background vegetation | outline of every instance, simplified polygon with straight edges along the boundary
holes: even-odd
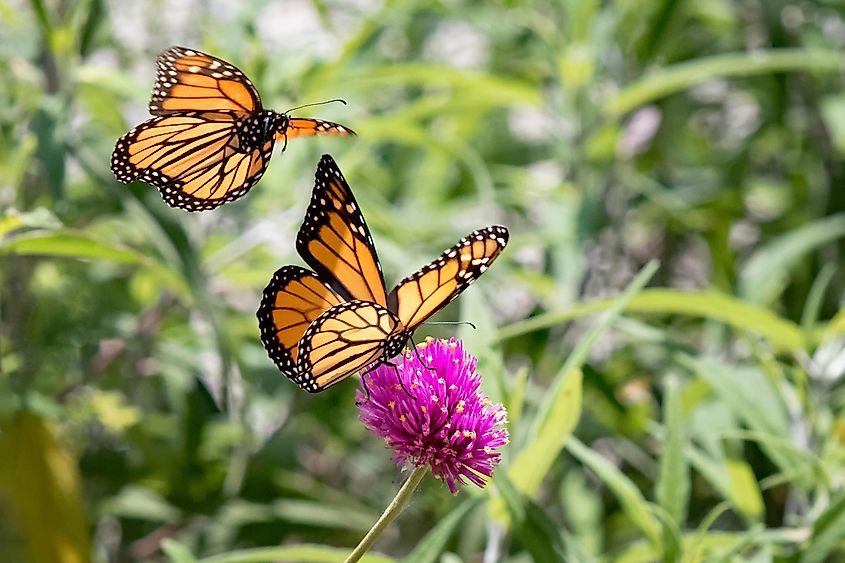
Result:
[[[315,397],[302,392],[278,373],[260,345],[254,313],[262,289],[277,266],[300,262],[293,245],[320,153],[332,152],[348,178],[370,222],[389,281],[397,281],[475,227],[499,221],[511,228],[511,245],[485,278],[439,317],[474,321],[478,331],[459,331],[480,359],[487,392],[510,410],[512,442],[490,487],[452,497],[441,483],[428,479],[396,526],[378,544],[374,561],[555,561],[821,561],[845,557],[845,386],[842,239],[845,234],[845,96],[842,92],[845,6],[842,2],[629,0],[443,2],[209,1],[0,0],[0,499],[0,558],[4,561],[154,561],[339,560],[361,537],[402,482],[386,448],[356,421],[352,381]],[[252,77],[268,106],[278,109],[340,96],[350,103],[302,111],[349,124],[359,138],[293,141],[248,196],[216,211],[193,215],[168,208],[147,184],[118,185],[107,168],[115,138],[145,118],[157,52],[172,44],[198,47],[230,60]],[[459,329],[437,326],[429,334],[446,337]],[[265,546],[251,558],[231,551]]]

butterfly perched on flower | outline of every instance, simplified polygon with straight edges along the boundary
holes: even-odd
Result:
[[[290,264],[277,270],[265,290],[257,314],[262,341],[269,355],[284,374],[306,391],[319,392],[372,364],[384,363],[400,353],[416,328],[446,305],[480,276],[505,248],[509,235],[505,226],[491,226],[469,234],[430,263],[401,281],[391,292],[387,292],[381,267],[368,227],[348,185],[332,157],[325,154],[318,165],[311,201],[296,240],[297,252],[314,271]]]
[[[192,211],[212,209],[243,196],[263,176],[276,141],[287,142],[290,138],[314,135],[355,135],[353,131],[340,124],[309,118],[295,118],[263,108],[259,94],[249,79],[236,67],[220,59],[193,49],[171,47],[160,54],[157,60],[157,74],[149,109],[155,117],[144,122],[119,139],[112,154],[111,168],[117,179],[124,183],[139,179],[157,186],[168,205]]]

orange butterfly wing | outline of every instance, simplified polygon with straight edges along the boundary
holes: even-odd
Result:
[[[169,205],[192,211],[212,209],[242,196],[261,178],[271,157],[274,142],[272,137],[260,147],[243,152],[237,131],[240,123],[238,113],[222,112],[192,112],[156,117],[143,123],[119,139],[112,155],[111,168],[118,180],[125,183],[140,179],[155,185]]]
[[[445,251],[436,259],[399,283],[391,292],[388,298],[388,309],[394,313],[409,333],[455,298],[479,277],[499,255],[508,242],[509,234],[506,228],[501,226],[492,226],[472,232],[462,239],[453,247]]]
[[[175,46],[167,49],[158,56],[156,81],[149,107],[150,113],[154,115],[166,115],[177,112],[196,111],[230,111],[245,115],[254,115],[261,111],[262,107],[259,94],[249,79],[236,67],[220,59],[196,50]]]
[[[284,374],[305,389],[308,382],[297,369],[298,345],[309,326],[319,316],[330,308],[343,302],[342,298],[323,283],[313,272],[297,266],[289,265],[281,268],[276,272],[264,291],[261,303],[257,313],[262,341],[269,355]]]
[[[353,300],[334,306],[323,313],[311,323],[300,341],[297,364],[298,375],[305,383],[299,385],[309,392],[319,392],[382,358],[392,341],[391,336],[402,330],[395,316],[385,308],[371,302]]]
[[[383,307],[387,304],[384,278],[371,235],[359,207],[335,161],[328,155],[323,155],[317,169],[312,197],[302,226],[297,235],[296,247],[299,254],[318,276],[348,300],[358,299],[375,303]]]
[[[340,124],[328,121],[310,118],[288,118],[287,126],[282,130],[276,132],[276,141],[285,142],[289,139],[299,137],[318,135],[333,135],[338,136],[357,135],[354,131]]]

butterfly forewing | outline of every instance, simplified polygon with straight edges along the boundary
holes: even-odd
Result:
[[[386,361],[400,352],[413,330],[457,296],[486,270],[506,246],[509,234],[505,227],[493,226],[473,232],[419,271],[405,279],[386,297],[382,273],[371,236],[360,210],[343,176],[332,158],[325,154],[318,166],[312,198],[297,239],[297,251],[315,273],[292,265],[280,269],[266,289],[258,315],[264,345],[281,370],[308,392],[318,392],[369,366]]]
[[[402,280],[390,294],[388,300],[388,307],[399,319],[408,331],[412,331],[455,298],[479,277],[499,255],[506,245],[509,237],[507,229],[500,226],[493,226],[475,231],[462,239],[454,246],[414,274]]]
[[[220,59],[199,51],[176,46],[167,49],[160,54],[157,60],[157,74],[149,109],[153,115],[165,115],[176,112],[193,111],[233,111],[243,115],[256,114],[262,110],[259,94],[251,82],[238,68]]]
[[[272,137],[261,146],[252,148],[242,146],[238,138],[239,116],[231,112],[192,112],[157,117],[143,123],[119,139],[113,152],[111,166],[116,177],[125,184],[139,178],[158,187],[168,204],[192,211],[211,209],[244,195],[261,177],[272,154],[273,142]]]
[[[312,197],[305,219],[297,237],[297,250],[307,264],[313,268],[322,279],[349,300],[358,299],[386,306],[386,291],[382,271],[368,227],[351,191],[342,174],[331,156],[325,154],[318,165]]]
[[[312,272],[298,266],[289,265],[279,268],[264,291],[261,303],[257,313],[262,341],[269,355],[284,374],[302,386],[303,381],[298,375],[296,367],[299,343],[311,323],[330,308],[343,302],[342,298],[328,287]]]
[[[318,392],[338,382],[366,366],[382,358],[391,336],[401,330],[401,325],[390,311],[372,302],[354,300],[339,304],[327,310],[311,323],[300,342],[296,369],[305,382],[299,384],[305,389],[312,392]]]
[[[286,127],[276,133],[276,140],[283,142],[288,139],[299,137],[318,135],[337,135],[341,136],[350,135],[357,135],[354,131],[338,123],[316,119],[308,118],[289,118]]]

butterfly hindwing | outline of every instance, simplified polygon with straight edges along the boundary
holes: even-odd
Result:
[[[474,232],[461,239],[456,245],[445,251],[436,259],[399,283],[388,296],[388,307],[398,318],[408,331],[412,331],[455,298],[479,277],[499,255],[508,242],[509,234],[506,228],[501,226],[491,226]]]
[[[242,196],[261,178],[272,154],[273,142],[272,137],[261,146],[243,151],[237,132],[241,122],[233,112],[190,112],[153,118],[143,123],[119,139],[112,155],[111,168],[118,180],[125,183],[140,179],[157,186],[168,205],[193,211],[212,209]]]
[[[297,370],[298,345],[310,324],[327,310],[344,300],[328,287],[311,271],[294,265],[289,265],[278,269],[265,289],[257,314],[262,341],[269,355],[284,374],[301,386],[304,381]]]
[[[372,238],[363,216],[347,183],[332,157],[325,154],[318,165],[312,198],[303,223],[297,236],[296,247],[300,255],[324,281],[349,300],[358,299],[386,306],[386,292],[383,275]]]
[[[176,112],[193,111],[233,111],[244,115],[257,114],[262,108],[259,94],[249,79],[236,67],[227,62],[197,50],[174,46],[163,51],[157,58],[157,76],[148,110],[154,115],[165,115]]]
[[[327,310],[311,323],[300,341],[297,363],[297,371],[302,381],[299,386],[310,392],[319,392],[378,360],[384,356],[386,348],[390,345],[399,325],[395,316],[388,310],[375,303],[357,300],[352,300],[337,305]]]

